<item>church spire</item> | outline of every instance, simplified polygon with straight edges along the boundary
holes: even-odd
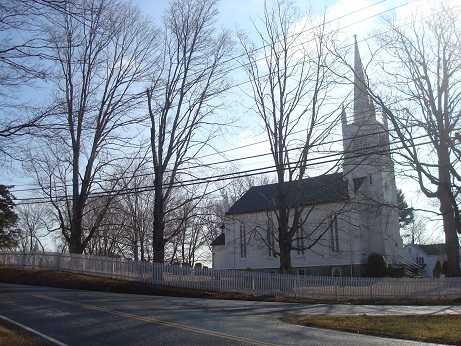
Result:
[[[371,98],[367,90],[368,82],[361,59],[358,47],[357,40],[357,35],[354,35],[355,43],[354,77],[354,123],[358,123],[362,124],[369,123],[374,123],[376,119],[374,106]]]

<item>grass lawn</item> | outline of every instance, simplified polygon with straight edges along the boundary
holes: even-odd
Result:
[[[461,315],[414,315],[392,316],[357,315],[341,316],[304,316],[284,319],[287,322],[300,325],[340,330],[350,332],[413,340],[448,344],[461,345]]]

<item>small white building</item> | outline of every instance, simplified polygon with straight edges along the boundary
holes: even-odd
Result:
[[[373,103],[365,87],[359,87],[367,82],[356,42],[355,44],[355,59],[354,108],[353,121],[348,123],[345,111],[341,113],[344,155],[342,172],[308,178],[285,185],[285,195],[291,206],[288,212],[292,217],[294,209],[303,207],[301,227],[293,238],[291,256],[293,269],[300,275],[361,276],[365,274],[365,266],[371,253],[378,253],[384,256],[389,264],[400,263],[399,258],[403,258],[402,243],[399,230],[396,187],[386,122],[377,120]],[[279,267],[277,231],[277,184],[251,187],[227,212],[222,234],[212,242],[213,254],[213,269],[247,269],[263,271],[277,271]],[[293,216],[288,222],[293,222]]]
[[[406,259],[420,266],[422,275],[430,278],[434,277],[433,274],[433,270],[438,260],[442,264],[447,258],[446,244],[435,244],[425,245],[413,244],[409,244],[404,247],[404,252]]]

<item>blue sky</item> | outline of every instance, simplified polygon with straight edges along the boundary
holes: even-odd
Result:
[[[395,7],[403,3],[402,1],[390,0],[328,0],[326,1],[313,1],[312,11],[321,17],[327,10],[327,20],[332,20],[335,25],[343,30],[344,39],[352,43],[354,34],[358,35],[359,40],[364,38],[373,31],[379,21],[378,15],[387,9]],[[250,37],[258,47],[259,40],[254,34],[254,27],[251,20],[257,25],[261,23],[257,16],[262,13],[265,0],[221,0],[218,5],[220,11],[218,26],[232,30],[239,28],[247,32]],[[265,140],[265,135],[261,133],[261,128],[257,123],[257,119],[246,114],[240,109],[236,109],[234,103],[229,113],[238,113],[240,120],[232,131],[233,135],[220,143],[221,150],[231,149],[241,145],[252,144]],[[156,24],[160,26],[162,15],[170,0],[132,0],[133,4],[139,7],[145,14],[153,17]],[[251,169],[258,165],[267,166],[271,164],[271,158],[267,156],[263,158],[245,162],[246,169]],[[261,143],[251,147],[252,154],[267,153],[269,148],[267,144]],[[234,70],[231,75],[236,85],[247,79],[242,71]],[[293,0],[303,13],[308,11],[309,2],[305,0]],[[243,157],[248,156],[248,149],[235,151],[229,154],[229,158]],[[19,187],[22,181],[18,176],[9,174],[6,181]],[[364,43],[361,47],[362,59],[367,60],[367,50]],[[216,161],[218,157],[213,157],[209,160]],[[28,97],[37,97],[29,93]],[[268,5],[273,1],[267,0]]]
[[[327,8],[332,18],[342,16],[367,7],[369,8],[359,12],[355,15],[348,16],[340,21],[342,25],[365,18],[371,15],[376,14],[401,4],[405,1],[391,0],[338,0],[312,1],[312,5],[306,0],[294,0],[294,3],[303,11],[308,11],[311,5],[312,11],[317,14],[322,15]],[[264,6],[264,0],[221,0],[218,6],[220,13],[219,17],[220,25],[229,29],[233,29],[236,25],[246,30],[250,30],[252,26],[251,20],[257,20],[258,16],[262,11]],[[132,3],[140,8],[145,13],[154,17],[158,24],[160,21],[163,10],[168,6],[169,0],[132,0]],[[361,25],[357,25],[358,34],[364,34],[363,29],[370,26],[371,22],[369,21]],[[271,4],[270,0],[266,3]]]
[[[365,64],[370,59],[367,44],[372,42],[360,42],[374,33],[379,26],[383,16],[394,16],[401,17],[406,15],[411,7],[422,6],[422,0],[333,0],[317,1],[313,0],[311,9],[317,16],[322,16],[326,13],[327,21],[331,21],[333,25],[342,30],[343,40],[353,42],[353,36],[357,34],[362,58]],[[258,17],[263,11],[265,0],[220,0],[218,7],[220,12],[218,25],[224,28],[232,30],[239,28],[245,30],[251,39],[258,45],[258,39],[254,34],[253,20],[256,24],[260,24]],[[269,147],[265,140],[265,134],[261,132],[256,119],[241,111],[239,114],[240,120],[235,129],[234,136],[221,143],[221,150],[230,149],[244,145],[251,145],[251,147],[228,153],[228,158],[236,158],[265,153],[269,153]],[[168,5],[169,0],[134,0],[133,3],[140,7],[145,13],[154,17],[157,24],[161,22],[161,14]],[[272,161],[270,155],[255,159],[239,161],[237,169],[246,170],[258,167],[266,167],[271,165]],[[411,181],[397,181],[398,187],[403,188],[410,206],[413,200],[421,202],[421,196],[418,196],[418,186]],[[307,12],[310,5],[308,0],[293,0],[301,11]],[[239,80],[247,77],[242,73],[234,73],[233,78]],[[217,157],[213,156],[210,160],[217,161]],[[268,5],[274,1],[267,0]],[[231,110],[235,112],[235,107]]]
[[[375,30],[380,20],[378,15],[405,3],[405,1],[391,0],[343,0],[337,1],[330,0],[326,1],[313,1],[313,12],[321,17],[327,10],[327,20],[333,20],[333,25],[342,28],[344,39],[353,43],[353,35],[357,34],[359,40],[364,39]],[[220,12],[218,26],[232,30],[239,28],[245,30],[258,46],[258,41],[255,35],[252,20],[259,24],[258,15],[262,12],[264,5],[264,0],[221,0],[218,7]],[[265,140],[265,135],[261,133],[260,128],[257,124],[257,120],[248,116],[242,116],[244,113],[233,107],[232,112],[240,114],[240,121],[233,130],[233,138],[232,136],[221,142],[221,150],[229,149],[248,144],[258,143]],[[132,0],[133,4],[137,5],[145,14],[153,17],[157,25],[160,25],[163,11],[168,6],[169,0]],[[244,149],[235,151],[229,154],[228,158],[244,157],[268,152],[268,146],[265,142]],[[240,162],[238,169],[247,170],[260,166],[269,166],[272,162],[270,156]],[[6,177],[0,172],[0,181],[4,181],[8,184],[16,184],[19,189],[23,180],[10,174]],[[295,0],[296,3],[301,10],[307,11],[308,1],[304,0]],[[363,61],[367,61],[367,51],[365,43],[361,44],[361,53]],[[238,71],[232,76],[237,83],[245,78],[244,74]],[[219,160],[217,156],[209,158],[211,162]],[[398,12],[405,11],[405,7],[399,7]],[[407,195],[412,195],[414,191],[408,190]],[[418,2],[413,0],[413,5]],[[390,14],[397,11],[389,11]]]

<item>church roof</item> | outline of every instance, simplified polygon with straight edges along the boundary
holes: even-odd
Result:
[[[343,201],[349,200],[348,187],[348,182],[344,180],[342,172],[333,174],[323,175],[292,182],[285,182],[285,189],[289,207],[313,205]],[[272,184],[252,187],[238,200],[232,205],[226,215],[230,215],[255,212],[267,211],[272,210],[278,206],[277,189],[277,184]],[[354,187],[356,191],[363,181],[362,178],[354,179]]]
[[[212,241],[211,246],[224,245],[225,245],[225,233],[221,233],[219,236]]]

